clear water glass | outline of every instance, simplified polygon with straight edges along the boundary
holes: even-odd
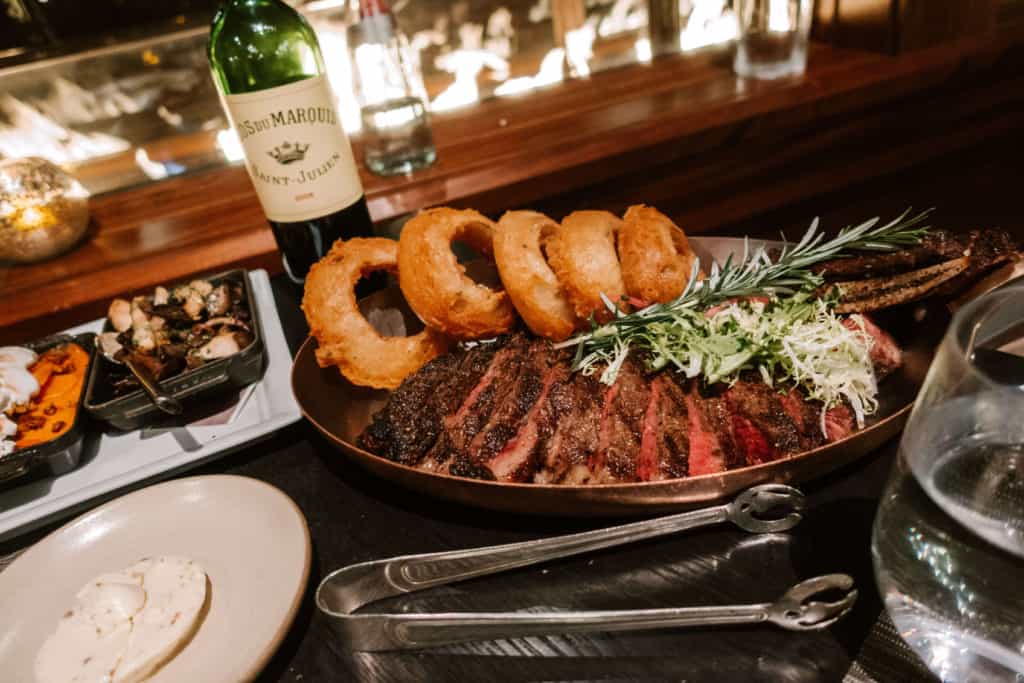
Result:
[[[936,355],[904,433],[897,462],[876,516],[872,550],[876,576],[885,605],[903,638],[942,681],[1024,681],[1024,386],[1021,370],[1024,359],[1024,281],[1018,281],[970,303],[956,315]]]
[[[734,0],[739,33],[734,64],[734,71],[742,77],[772,79],[803,74],[806,69],[809,34],[813,16],[814,0]]]

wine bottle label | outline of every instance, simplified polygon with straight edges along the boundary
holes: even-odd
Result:
[[[349,141],[342,126],[326,76],[317,76],[294,83],[257,92],[224,95],[225,105],[244,150],[247,168],[265,213],[269,220],[280,222],[294,222],[313,219],[347,208],[364,194]]]

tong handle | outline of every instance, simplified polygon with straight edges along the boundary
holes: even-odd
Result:
[[[335,621],[334,625],[350,649],[360,651],[376,651],[432,647],[474,640],[487,640],[556,634],[643,630],[695,626],[711,626],[760,623],[768,620],[770,604],[648,609],[644,610],[547,612],[534,614],[518,612],[492,613],[452,613],[397,615],[363,615]]]
[[[363,605],[388,597],[416,591],[556,559],[661,536],[696,527],[723,522],[729,519],[729,505],[718,506],[602,529],[532,541],[449,552],[405,556],[353,565],[336,571],[324,579],[317,592],[317,602],[320,609],[333,616],[349,614]]]
[[[330,621],[345,643],[354,650],[373,651],[430,647],[470,640],[486,640],[563,633],[605,632],[695,626],[714,626],[770,622],[787,630],[808,631],[827,628],[849,613],[859,596],[851,576],[843,574],[828,574],[803,581],[793,586],[775,602],[762,604],[614,611],[600,611],[413,614],[379,614],[346,616]]]

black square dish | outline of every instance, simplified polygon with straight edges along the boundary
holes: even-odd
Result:
[[[244,387],[260,379],[266,364],[266,354],[258,309],[246,270],[237,269],[206,277],[194,277],[179,283],[168,285],[168,289],[198,279],[205,279],[215,286],[225,281],[240,284],[249,310],[252,326],[253,340],[248,346],[229,356],[211,361],[160,382],[161,388],[188,408],[204,399]],[[113,387],[110,381],[111,371],[115,366],[102,358],[97,358],[98,371],[91,376],[86,391],[85,409],[93,417],[121,430],[135,430],[166,417],[141,389],[121,396],[114,396]],[[112,329],[108,320],[105,330]]]
[[[70,429],[58,437],[31,447],[19,449],[0,457],[0,489],[7,489],[41,477],[61,475],[75,469],[80,462],[87,436],[88,419],[84,405],[87,388],[97,371],[97,359],[93,332],[74,335],[59,334],[21,345],[40,354],[54,347],[69,343],[77,344],[88,354],[89,360],[73,423]]]

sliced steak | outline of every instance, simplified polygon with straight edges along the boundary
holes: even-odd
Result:
[[[393,392],[384,408],[374,415],[371,423],[360,435],[357,441],[359,446],[373,453],[404,464],[415,464],[433,444],[440,430],[441,421],[444,415],[423,409],[437,388],[451,379],[453,370],[460,364],[464,354],[452,353],[434,359],[408,378]]]
[[[826,438],[821,426],[821,416],[822,404],[810,400],[794,387],[786,393],[779,396],[781,404],[786,413],[796,426],[800,441],[800,450],[804,451],[816,448],[826,443]]]
[[[540,465],[533,478],[534,483],[547,484],[587,484],[597,479],[589,464],[598,453],[602,407],[607,389],[593,377],[575,374],[568,377],[568,381],[555,383],[542,409],[545,413],[541,421],[552,426],[549,434],[543,434],[543,442],[539,445]]]
[[[553,388],[567,381],[569,373],[568,364],[553,364],[543,374],[541,391],[536,401],[522,420],[516,433],[490,461],[487,465],[494,477],[500,481],[526,481],[532,478],[540,465],[543,445],[548,437],[553,433],[556,417],[553,411],[549,408],[551,392]]]
[[[467,455],[471,442],[487,424],[493,412],[506,396],[507,389],[518,377],[521,367],[526,360],[529,343],[523,335],[516,335],[495,353],[489,365],[478,381],[454,412],[445,416],[442,421],[442,430],[434,445],[428,452],[419,465],[421,469],[442,473],[449,473],[452,463],[459,461],[462,476],[488,477],[489,473],[481,469],[469,473]]]
[[[833,442],[843,439],[851,435],[855,430],[855,423],[853,414],[850,408],[845,405],[840,405],[828,410],[825,415],[825,428],[828,441]]]
[[[876,378],[880,380],[891,374],[903,365],[902,351],[892,336],[877,326],[868,315],[859,314],[843,319],[843,325],[852,330],[862,330],[870,340],[870,358],[873,365]]]
[[[375,415],[371,424],[360,436],[359,443],[363,448],[403,464],[417,465],[434,445],[442,431],[444,418],[454,412],[479,382],[505,340],[501,340],[495,343],[478,345],[468,350],[461,350],[435,359],[408,378],[392,395],[387,405]]]
[[[466,448],[457,453],[451,463],[449,470],[452,474],[469,477],[496,478],[496,474],[491,468],[492,462],[516,436],[528,418],[534,406],[547,391],[554,377],[549,371],[559,358],[545,340],[529,342],[523,351],[523,357],[516,375],[503,384],[502,396],[498,399],[486,422],[469,442]],[[526,463],[514,461],[522,457],[529,458],[534,449],[526,453],[514,448],[509,450],[498,464],[501,475],[507,478],[513,475],[524,479],[527,474],[518,470]]]
[[[649,401],[645,412],[641,442],[637,465],[637,473],[640,481],[652,481],[684,477],[688,475],[689,439],[689,419],[687,413],[685,392],[663,372],[652,381]]]
[[[639,365],[628,360],[621,368],[614,384],[606,394],[600,422],[599,449],[589,464],[597,482],[626,482],[638,480],[637,468],[645,417],[650,395],[650,387]]]
[[[684,394],[689,425],[688,434],[689,441],[688,470],[690,476],[719,473],[733,467],[742,466],[743,462],[739,456],[733,440],[730,414],[725,399],[701,389],[699,382],[692,382]]]
[[[759,464],[797,453],[801,450],[799,430],[785,409],[778,391],[760,381],[746,377],[737,381],[723,393],[730,412],[735,444],[745,465]]]

